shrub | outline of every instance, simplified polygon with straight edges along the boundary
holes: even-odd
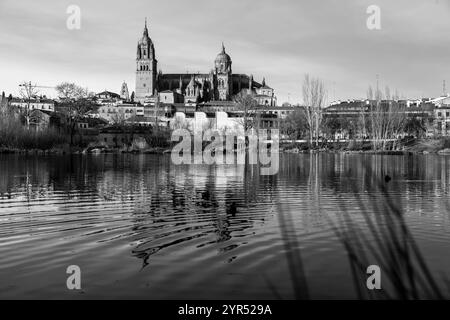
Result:
[[[18,118],[13,115],[7,114],[2,114],[0,117],[0,147],[11,149],[19,149],[26,150],[33,149],[48,150],[54,148],[55,146],[63,144],[67,142],[67,136],[61,133],[57,130],[53,128],[47,128],[39,130],[31,129],[27,129]]]

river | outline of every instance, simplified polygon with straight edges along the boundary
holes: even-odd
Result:
[[[260,175],[258,165],[173,165],[167,155],[117,155],[113,154],[46,156],[0,155],[0,298],[85,299],[108,298],[168,299],[342,299],[399,297],[403,294],[425,296],[448,295],[445,279],[450,275],[450,226],[449,217],[450,157],[434,155],[408,155],[324,154],[280,154],[279,173],[271,176]],[[382,290],[371,291],[366,288],[366,265],[380,265]],[[68,290],[66,268],[71,265],[79,266],[81,273],[81,290]],[[416,293],[399,288],[399,284],[409,282]]]

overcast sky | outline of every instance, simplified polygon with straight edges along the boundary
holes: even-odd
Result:
[[[144,18],[148,18],[150,36],[154,42],[159,69],[166,73],[183,72],[209,72],[223,41],[233,61],[233,72],[252,74],[258,82],[265,76],[267,84],[274,88],[280,103],[289,100],[294,103],[301,101],[301,85],[305,73],[323,78],[328,88],[329,100],[338,99],[364,98],[369,84],[374,85],[378,73],[381,87],[387,85],[410,98],[442,95],[444,78],[450,92],[450,0],[313,0],[229,0],[225,1],[209,0],[131,0],[125,1],[51,0],[0,0],[0,89],[17,95],[19,83],[27,79],[44,86],[53,86],[63,81],[75,82],[97,92],[105,89],[118,92],[123,81],[127,82],[131,93],[134,89],[134,80],[136,45],[143,32]],[[73,4],[81,8],[81,30],[70,30],[66,27],[67,7]],[[366,25],[368,5],[377,4],[381,10],[381,30],[369,30]]]

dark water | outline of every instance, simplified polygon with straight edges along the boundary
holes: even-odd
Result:
[[[0,156],[0,298],[128,298],[227,299],[358,298],[356,275],[368,276],[352,268],[344,238],[358,249],[360,255],[367,254],[367,263],[381,264],[383,259],[372,252],[377,244],[373,231],[364,222],[365,215],[377,218],[386,213],[385,204],[393,202],[404,224],[394,237],[399,236],[401,243],[414,243],[430,274],[444,294],[448,293],[445,278],[450,275],[450,245],[448,200],[450,175],[450,158],[436,155],[392,156],[322,154],[318,155],[281,155],[279,173],[274,176],[260,176],[257,166],[230,165],[212,166],[205,165],[177,166],[171,164],[169,156],[134,155],[62,156],[48,157]],[[66,286],[66,267],[77,264],[81,269],[82,291],[69,291]],[[391,221],[375,220],[388,249],[391,240],[388,232]],[[360,236],[349,228],[348,220],[359,228]],[[389,288],[388,277],[382,274],[383,289]],[[397,262],[401,264],[412,257],[405,253]],[[369,247],[357,239],[367,235]],[[410,237],[402,237],[406,229]]]

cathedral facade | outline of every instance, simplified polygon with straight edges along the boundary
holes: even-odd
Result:
[[[267,86],[264,79],[261,83],[254,81],[253,76],[244,74],[233,74],[232,69],[232,61],[223,44],[221,50],[215,59],[213,69],[208,73],[178,73],[166,74],[157,71],[158,63],[155,52],[154,44],[150,38],[146,21],[143,34],[137,45],[136,70],[136,78],[135,101],[146,104],[164,97],[165,102],[193,103],[197,103],[217,101],[233,101],[234,97],[241,93],[251,93],[260,105],[276,106],[276,100],[272,87]]]

